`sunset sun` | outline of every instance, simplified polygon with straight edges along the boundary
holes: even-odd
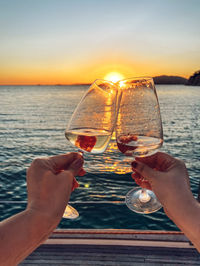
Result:
[[[106,80],[108,80],[114,82],[114,83],[120,80],[124,79],[124,76],[121,74],[117,72],[111,72],[107,74],[104,78]]]

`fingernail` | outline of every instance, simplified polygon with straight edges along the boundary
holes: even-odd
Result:
[[[137,168],[138,163],[134,161],[132,163],[132,167],[135,168]]]

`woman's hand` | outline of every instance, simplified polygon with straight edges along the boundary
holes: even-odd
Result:
[[[180,203],[180,201],[183,201],[183,198],[191,197],[192,195],[190,188],[188,173],[186,168],[184,162],[173,157],[165,153],[160,152],[148,157],[137,157],[136,159],[132,164],[133,169],[134,173],[133,172],[132,176],[135,180],[137,184],[144,188],[152,189],[165,209],[165,206],[167,209],[172,207],[172,204]]]
[[[41,213],[42,214],[57,220],[61,219],[66,206],[70,197],[71,192],[78,186],[75,176],[79,174],[83,175],[84,171],[82,167],[83,165],[83,158],[80,154],[76,153],[68,153],[70,154],[59,155],[51,157],[35,159],[32,163],[27,172],[28,205],[27,208]]]

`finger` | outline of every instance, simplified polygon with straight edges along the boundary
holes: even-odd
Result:
[[[135,183],[141,187],[147,189],[152,190],[150,183],[147,181],[142,181],[145,179],[139,179],[135,178]]]
[[[134,161],[132,164],[132,166],[135,172],[138,173],[147,180],[149,180],[149,181],[158,176],[158,171],[157,171],[153,169],[147,165],[139,161]]]
[[[72,192],[77,188],[79,187],[79,183],[77,181],[75,177],[74,176],[73,180],[71,192]]]
[[[54,156],[48,158],[48,162],[50,167],[51,168],[55,171],[67,170],[71,163],[75,160],[83,157],[78,153],[73,152],[71,153],[65,154]]]
[[[74,160],[69,166],[67,170],[71,172],[74,176],[77,176],[81,169],[82,169],[83,163],[84,162],[82,157],[80,155],[80,157]]]
[[[141,179],[139,179],[135,178],[135,183],[140,186],[141,186],[142,182],[141,183]]]
[[[147,165],[152,168],[156,168],[157,170],[164,171],[162,170],[166,171],[172,164],[172,163],[176,161],[176,159],[170,155],[166,153],[162,152],[157,152],[157,153],[150,156],[142,157],[135,157],[136,161],[139,161],[146,164]]]
[[[141,182],[142,179],[140,175],[136,173],[132,173],[131,175],[134,180],[136,183],[137,184],[140,186],[142,181]]]
[[[78,174],[78,176],[84,176],[86,173],[86,171],[82,168],[81,168]]]
[[[140,174],[136,173],[132,173],[132,177],[137,185],[142,186],[140,187],[148,189],[152,190],[150,183],[141,176]]]
[[[134,180],[136,183],[137,184],[140,186],[141,186],[143,178],[140,174],[136,173],[132,173],[132,175],[131,175]]]
[[[158,153],[157,153],[155,154],[154,154],[150,156],[140,157],[136,157],[135,160],[138,161],[139,161],[146,164],[152,168],[154,168],[157,162]]]
[[[142,181],[141,187],[149,190],[152,190],[152,188],[150,184],[147,180],[143,180],[145,181]]]
[[[135,172],[131,174],[131,176],[134,180],[137,179],[142,179],[143,178],[139,173]]]

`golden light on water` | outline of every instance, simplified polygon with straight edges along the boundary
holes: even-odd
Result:
[[[117,72],[111,72],[107,74],[104,78],[106,80],[108,80],[114,83],[120,80],[124,79],[124,76],[121,74]]]
[[[88,183],[84,184],[84,186],[85,188],[89,188],[91,186],[89,185],[91,184]]]

